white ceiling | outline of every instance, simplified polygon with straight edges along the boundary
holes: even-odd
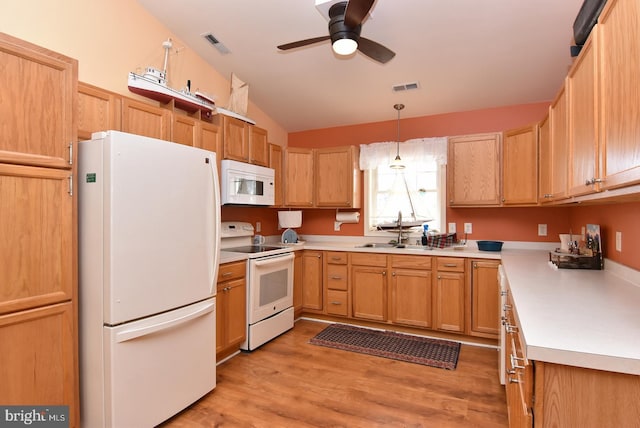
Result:
[[[396,119],[397,113],[393,108],[394,103],[404,103],[403,118],[551,100],[561,85],[571,62],[569,51],[574,20],[583,0],[377,0],[368,19],[364,22],[361,35],[384,45],[396,53],[395,58],[385,64],[378,63],[359,53],[342,59],[332,53],[329,41],[284,52],[278,51],[277,45],[328,34],[327,21],[316,8],[314,0],[138,0],[139,3],[224,76],[230,76],[232,72],[249,84],[249,99],[289,132]],[[230,50],[230,54],[222,55],[201,36],[209,31]],[[392,85],[419,81],[420,89],[407,92],[392,92]]]

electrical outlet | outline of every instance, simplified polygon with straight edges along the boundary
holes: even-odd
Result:
[[[339,222],[335,221],[334,224],[334,231],[340,231],[341,223],[342,222]]]
[[[456,223],[455,223],[451,222],[453,223],[448,223],[448,233],[456,233]]]
[[[547,236],[547,224],[538,224],[538,236]]]
[[[258,221],[256,223],[255,231],[257,232],[261,232],[261,223],[262,222]]]
[[[622,233],[618,231],[616,231],[615,240],[615,247],[616,251],[621,252],[622,242]]]
[[[471,234],[472,234],[472,223],[464,223],[464,233]]]

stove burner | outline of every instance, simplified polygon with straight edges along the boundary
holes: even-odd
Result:
[[[263,245],[249,245],[245,246],[230,248],[224,248],[224,251],[243,253],[258,253],[286,248],[281,246]]]

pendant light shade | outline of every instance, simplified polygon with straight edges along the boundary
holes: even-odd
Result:
[[[393,108],[397,110],[397,138],[396,143],[397,147],[396,156],[394,160],[390,163],[390,168],[395,169],[404,169],[405,166],[401,159],[399,154],[400,132],[400,111],[405,107],[404,104],[395,104]]]

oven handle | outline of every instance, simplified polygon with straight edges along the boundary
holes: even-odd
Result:
[[[285,261],[292,260],[295,258],[293,253],[289,251],[289,253],[273,255],[274,256],[270,256],[263,258],[254,260],[253,262],[256,266],[260,266],[267,265],[273,263],[274,258],[279,260],[277,261]]]

